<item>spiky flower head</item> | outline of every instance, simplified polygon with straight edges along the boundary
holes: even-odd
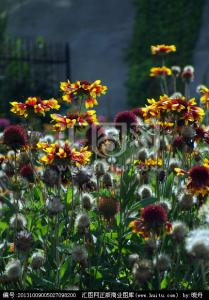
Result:
[[[15,248],[19,251],[24,252],[28,252],[32,247],[34,243],[34,240],[31,233],[25,230],[18,232],[17,237],[15,243]]]
[[[173,158],[171,160],[170,158],[169,167],[169,172],[174,172],[175,168],[178,168],[180,164],[180,163],[177,159]]]
[[[84,213],[80,214],[77,217],[75,222],[76,224],[77,229],[79,233],[85,233],[86,229],[88,229],[90,225],[90,221],[88,215]]]
[[[57,170],[56,166],[47,166],[43,174],[43,181],[47,186],[52,187],[53,187],[59,184],[59,178],[60,174],[58,168]]]
[[[71,253],[72,257],[72,260],[76,263],[78,263],[82,266],[86,266],[88,257],[88,254],[86,250],[83,246],[79,245],[75,246]]]
[[[18,149],[24,146],[28,143],[28,138],[27,134],[25,130],[22,126],[18,125],[12,125],[10,126],[9,126],[4,130],[3,143],[8,146],[12,149],[16,151]]]
[[[95,173],[97,178],[99,178],[105,174],[108,169],[108,166],[105,161],[96,161],[94,165],[94,167]]]
[[[109,173],[105,173],[102,177],[102,182],[104,186],[104,187],[109,188],[113,186],[113,182],[112,175]]]
[[[98,205],[98,211],[102,214],[105,219],[110,220],[117,214],[120,208],[120,206],[119,201],[114,198],[115,197],[109,196],[102,196],[99,198]]]
[[[179,206],[185,210],[187,210],[191,208],[193,206],[194,202],[194,198],[193,194],[187,191],[183,191],[185,190],[181,191],[177,197],[177,199],[179,202]]]
[[[148,228],[154,228],[159,227],[166,224],[167,220],[167,214],[165,210],[162,206],[155,204],[150,204],[143,209],[141,213],[141,216],[144,222]]]
[[[45,256],[40,251],[38,252],[33,253],[33,254],[31,258],[31,265],[34,270],[40,269],[44,264],[45,262]]]
[[[134,278],[139,285],[144,284],[151,278],[152,274],[152,264],[150,260],[144,259],[142,260],[141,260],[137,263],[135,263],[132,270]]]
[[[87,211],[91,209],[94,201],[94,199],[91,194],[87,193],[84,193],[81,198],[81,200],[83,208],[87,210]]]
[[[171,204],[169,200],[163,200],[158,203],[161,207],[163,207],[166,212],[166,213],[170,213],[169,212],[171,209]]]
[[[144,199],[152,197],[153,193],[151,188],[150,185],[145,184],[141,186],[138,191],[138,196],[139,194],[140,199]]]
[[[29,182],[32,183],[34,183],[35,178],[34,177],[34,171],[31,165],[29,164],[22,166],[20,170],[20,175]]]
[[[19,260],[12,259],[11,262],[10,260],[6,266],[5,270],[5,274],[8,279],[12,281],[16,281],[20,279],[21,279],[22,273],[22,269],[21,264]]]
[[[122,134],[122,130],[121,125],[125,125],[128,131],[132,129],[133,131],[136,127],[137,122],[137,118],[136,116],[133,112],[129,111],[125,111],[117,113],[114,119],[115,124],[117,129],[120,130],[120,134]]]
[[[56,215],[63,211],[64,206],[61,201],[59,197],[55,196],[48,198],[46,202],[46,206],[48,210],[50,216],[51,214],[51,216]]]
[[[183,70],[181,75],[183,80],[188,83],[189,83],[194,80],[194,67],[189,65],[187,66],[185,66]]]
[[[203,228],[197,228],[199,229],[195,229],[190,232],[185,241],[185,247],[187,252],[195,258],[199,260],[208,261],[209,257],[209,229]]]
[[[172,228],[172,236],[174,239],[175,240],[179,243],[181,243],[185,238],[187,234],[188,230],[187,226],[186,225],[186,224],[181,221],[175,221],[174,223],[173,221]]]
[[[178,77],[179,76],[181,72],[181,68],[178,66],[172,66],[171,68],[173,76]]]

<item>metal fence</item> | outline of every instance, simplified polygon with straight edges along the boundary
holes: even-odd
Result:
[[[59,92],[59,82],[71,78],[70,61],[70,48],[68,43],[63,44],[57,43],[47,43],[42,39],[33,40],[24,38],[26,39],[18,39],[8,40],[1,45],[0,46],[0,102],[4,105],[0,105],[1,110],[5,114],[8,108],[8,101],[11,101],[11,98],[18,100],[29,96],[52,97],[58,96]]]

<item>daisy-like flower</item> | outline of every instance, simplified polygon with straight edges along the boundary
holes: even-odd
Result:
[[[159,159],[156,159],[149,158],[144,161],[135,160],[134,163],[135,166],[137,166],[137,168],[142,169],[149,169],[157,167],[161,167],[162,165],[162,159],[158,158]]]
[[[156,236],[160,236],[162,233],[167,232],[171,232],[172,226],[170,222],[168,222],[167,212],[165,210],[162,206],[154,204],[149,205],[143,209],[141,209],[140,217],[129,224],[129,227],[131,227],[132,231],[144,237],[145,239],[150,237],[153,232]]]
[[[174,45],[169,45],[161,44],[159,45],[151,46],[151,51],[152,55],[157,55],[162,54],[160,55],[168,54],[172,52],[176,52],[176,46]]]
[[[161,66],[163,67],[152,67],[150,70],[150,75],[151,77],[164,76],[170,76],[172,73],[171,69],[165,66]]]
[[[20,102],[10,102],[11,106],[12,104],[11,112],[12,112],[20,116],[24,116],[26,119],[31,111],[32,112],[36,114],[40,114],[44,116],[45,116],[45,113],[51,110],[57,110],[61,107],[60,106],[58,103],[58,101],[53,98],[52,98],[48,100],[41,100],[40,98],[34,97],[29,97],[24,103]]]
[[[162,123],[162,118],[164,123],[166,122],[170,125],[175,120],[181,121],[185,124],[192,123],[200,123],[204,116],[204,110],[198,106],[195,99],[193,98],[188,101],[186,101],[184,97],[175,98],[171,98],[166,95],[160,96],[159,102],[154,99],[148,99],[149,105],[142,108],[143,115],[145,122],[150,123],[152,119],[156,119]],[[168,120],[165,121],[165,116]]]
[[[71,128],[75,126],[80,127],[80,128],[85,127],[88,125],[94,125],[98,124],[96,113],[96,111],[94,110],[90,110],[86,112],[81,114],[77,113],[67,113],[67,116],[63,116],[59,114],[51,114],[51,116],[52,122],[56,123],[53,125],[54,130],[61,131],[65,130],[67,128]]]
[[[203,86],[202,85],[199,91],[201,95],[200,101],[205,105],[208,110],[209,108],[209,89],[207,87]]]
[[[66,141],[63,146],[58,145],[60,144],[55,144],[41,143],[37,144],[38,148],[43,150],[46,154],[39,160],[43,163],[47,165],[50,164],[72,164],[78,167],[86,164],[90,161],[91,153],[92,152],[88,151],[88,147],[82,147],[78,150],[74,147],[70,146],[70,144]]]
[[[203,196],[203,197],[209,193],[209,168],[206,164],[204,165],[198,165],[193,167],[187,172],[179,168],[175,168],[175,173],[176,171],[177,175],[186,175],[188,176],[187,189],[193,194],[199,196],[199,195]]]
[[[85,99],[85,106],[88,110],[88,108],[92,108],[93,106],[98,104],[97,99],[97,97],[100,97],[101,95],[106,93],[107,87],[102,85],[101,84],[101,80],[97,80],[92,83],[91,83],[87,81],[76,81],[75,83],[71,83],[69,80],[66,82],[61,82],[60,85],[61,90],[64,92],[63,99],[63,101],[67,101],[65,102],[71,103],[74,98],[77,97],[84,97]]]

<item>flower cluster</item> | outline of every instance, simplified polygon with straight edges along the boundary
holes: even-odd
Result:
[[[94,110],[90,110],[83,113],[67,113],[67,116],[63,116],[59,114],[51,114],[51,118],[53,123],[55,123],[53,126],[54,130],[61,131],[65,130],[67,128],[71,128],[75,126],[80,127],[85,127],[88,125],[94,125],[98,124],[96,113],[96,111]]]
[[[92,152],[88,151],[88,147],[81,147],[78,151],[75,147],[71,147],[69,143],[66,141],[62,146],[58,144],[38,143],[38,148],[43,150],[46,154],[47,155],[42,156],[40,160],[43,163],[47,165],[50,164],[75,165],[78,167],[86,164],[90,161],[91,153]]]
[[[91,83],[87,81],[76,81],[75,83],[71,83],[69,80],[66,82],[61,82],[60,87],[63,92],[64,92],[63,99],[65,101],[69,103],[71,103],[74,98],[77,97],[81,97],[85,99],[85,104],[86,108],[92,108],[93,106],[98,104],[97,99],[97,97],[100,97],[101,95],[106,93],[107,87],[102,85],[100,80],[97,80],[92,83]]]
[[[53,98],[52,98],[48,100],[41,100],[40,98],[34,97],[30,97],[24,102],[11,102],[10,104],[12,105],[11,112],[12,112],[20,116],[28,117],[29,113],[32,112],[36,114],[40,114],[44,116],[45,116],[45,113],[51,110],[57,110],[61,107],[60,106],[58,103],[58,101]]]
[[[160,121],[165,121],[174,123],[177,121],[182,120],[185,124],[192,123],[200,123],[204,116],[204,110],[198,106],[195,99],[193,98],[188,101],[186,101],[185,97],[173,98],[166,95],[160,96],[159,102],[153,99],[148,99],[148,103],[150,104],[143,108],[142,109],[144,118],[147,123],[153,120],[151,119],[156,119]]]

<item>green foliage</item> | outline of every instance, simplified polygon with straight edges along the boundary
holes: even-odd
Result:
[[[140,106],[144,104],[147,98],[154,97],[159,95],[159,88],[158,88],[155,80],[149,78],[149,70],[154,64],[154,63],[150,54],[150,46],[157,44],[175,44],[177,48],[177,52],[169,57],[169,65],[176,64],[182,66],[192,63],[192,56],[201,23],[201,16],[204,3],[205,0],[199,0],[198,3],[194,0],[189,1],[185,0],[168,1],[162,0],[135,0],[136,10],[136,15],[134,32],[132,45],[130,50],[129,57],[130,69],[128,83],[128,96],[130,106]]]

